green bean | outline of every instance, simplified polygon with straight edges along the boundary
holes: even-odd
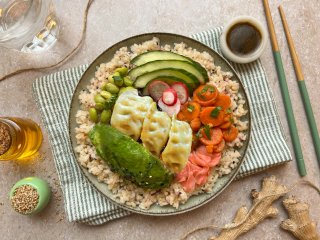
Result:
[[[119,87],[121,87],[123,84],[123,79],[119,72],[115,72],[113,75],[114,83],[116,85]]]
[[[98,120],[98,114],[96,109],[94,108],[90,108],[89,111],[89,119],[93,122],[97,122]]]
[[[132,81],[129,77],[125,77],[123,78],[124,80],[124,85],[128,87],[128,86],[132,86],[133,84],[133,79]]]
[[[111,116],[111,110],[103,110],[100,117],[100,121],[101,123],[105,123],[105,124],[109,123]]]
[[[95,104],[96,103],[105,103],[105,99],[99,94],[96,94],[94,97]]]
[[[107,82],[106,82],[102,85],[101,90],[106,91],[106,86]]]
[[[105,109],[106,104],[100,103],[96,103],[95,105],[95,109],[99,111],[101,111]]]
[[[115,72],[119,72],[121,76],[126,76],[128,72],[128,68],[126,67],[121,67],[116,69],[115,68]]]
[[[111,74],[108,78],[108,82],[114,84],[113,74],[112,76]]]
[[[122,78],[120,79],[118,79],[114,81],[116,86],[121,87],[122,87],[124,82]]]
[[[106,86],[106,90],[111,93],[114,94],[118,93],[119,92],[119,88],[115,85],[111,83],[107,83]]]
[[[101,91],[100,94],[103,98],[107,100],[111,98],[112,96],[112,94],[110,92],[106,91]]]

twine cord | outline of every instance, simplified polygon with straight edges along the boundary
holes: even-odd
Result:
[[[280,197],[290,192],[295,189],[298,185],[303,185],[301,184],[307,185],[315,190],[320,194],[320,188],[311,182],[307,180],[299,180],[293,184],[288,190],[278,194],[271,194],[266,196],[259,201],[253,204],[251,208],[242,221],[239,222],[235,224],[236,223],[227,224],[223,227],[214,225],[206,225],[199,227],[196,228],[186,233],[180,240],[184,240],[190,235],[196,232],[203,230],[213,229],[222,230],[226,230],[230,229],[235,228],[243,224],[249,217],[255,208],[260,204],[263,199],[274,196],[278,196]]]
[[[67,55],[57,62],[53,64],[47,66],[41,67],[33,67],[20,69],[3,76],[3,77],[0,78],[0,81],[7,79],[11,77],[19,74],[25,72],[29,71],[44,70],[52,68],[59,66],[63,63],[69,59],[78,51],[84,40],[86,31],[87,29],[87,19],[89,10],[91,5],[94,0],[88,0],[83,17],[83,25],[81,35],[81,37],[78,43]]]

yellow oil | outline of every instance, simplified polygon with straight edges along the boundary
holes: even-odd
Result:
[[[6,118],[0,118],[0,124],[6,125],[10,132],[11,140],[10,146],[7,151],[0,155],[0,160],[24,160],[31,159],[33,155],[37,152],[42,142],[42,133],[40,127],[36,123],[29,119],[5,117]]]

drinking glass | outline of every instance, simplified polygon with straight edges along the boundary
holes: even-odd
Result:
[[[59,28],[54,11],[52,0],[0,0],[0,47],[2,47],[19,50],[23,52],[39,52],[48,49],[53,46],[57,39]]]

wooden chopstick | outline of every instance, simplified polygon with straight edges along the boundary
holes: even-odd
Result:
[[[271,41],[273,50],[273,54],[277,71],[278,78],[283,100],[287,118],[289,128],[292,142],[298,168],[300,176],[304,176],[307,175],[300,142],[297,128],[296,123],[293,112],[292,105],[287,84],[281,56],[276,35],[269,6],[268,0],[263,0],[264,7]]]
[[[285,14],[281,5],[280,4],[279,9],[279,10],[286,36],[291,56],[297,79],[300,92],[303,102],[308,122],[312,137],[317,158],[317,159],[320,165],[320,142],[319,135],[317,127],[312,108],[308,92],[305,83],[301,65],[297,54],[295,49],[294,42],[290,33],[289,27],[287,22],[286,19]]]

